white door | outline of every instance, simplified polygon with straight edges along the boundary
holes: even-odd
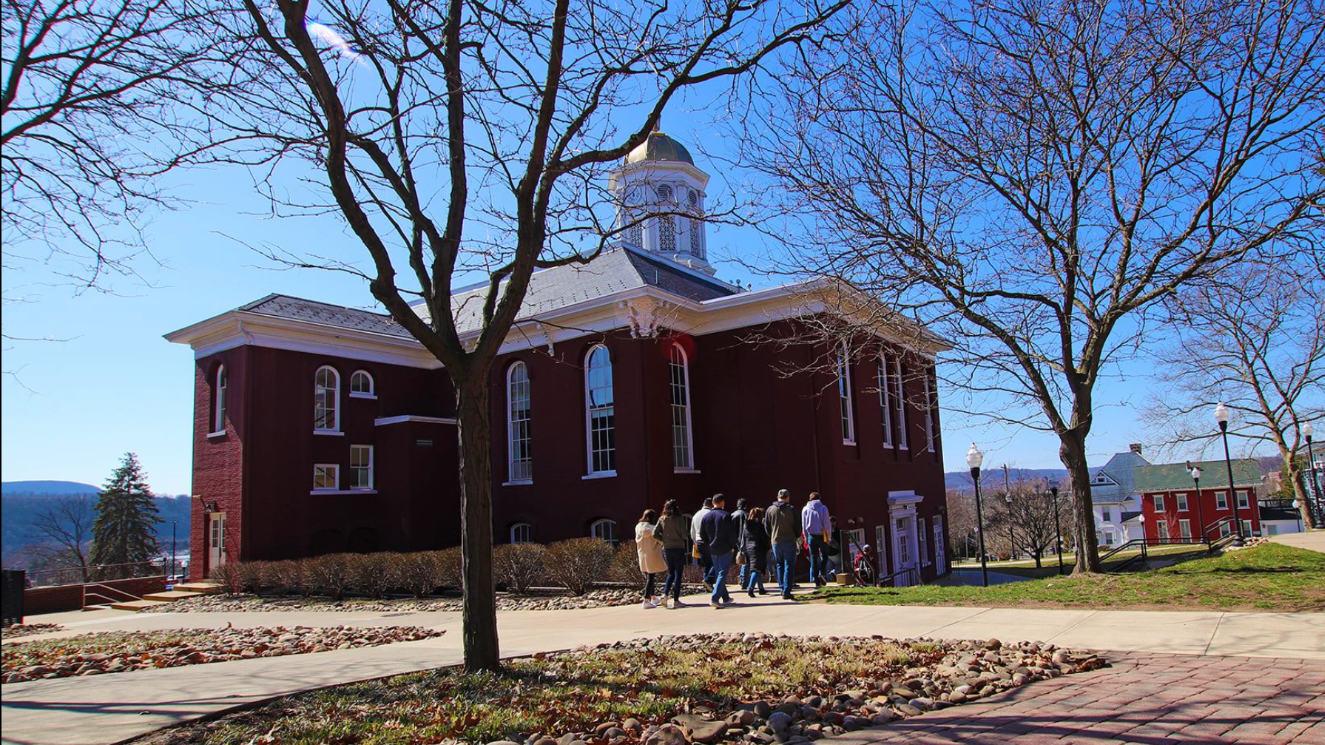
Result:
[[[217,569],[225,563],[224,543],[225,539],[225,513],[217,512],[208,514],[208,564],[209,572],[214,576]]]
[[[887,555],[888,557],[886,534],[886,527],[883,525],[876,525],[875,551],[878,558],[878,579],[888,576]]]
[[[935,556],[936,574],[940,575],[947,572],[946,553],[946,547],[944,542],[943,519],[941,516],[934,516],[932,526]]]
[[[914,571],[907,571],[917,569],[917,562],[915,528],[915,516],[897,517],[894,523],[894,564],[897,575],[894,582],[895,586],[905,586],[916,583],[916,575]]]

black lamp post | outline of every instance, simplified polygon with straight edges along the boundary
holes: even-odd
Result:
[[[1187,469],[1193,480],[1194,484],[1196,505],[1198,516],[1198,539],[1202,542],[1206,542],[1205,524],[1203,518],[1203,513],[1199,483],[1202,470],[1200,467],[1187,462]]]
[[[1058,573],[1061,574],[1064,568],[1063,553],[1063,547],[1061,537],[1061,527],[1058,502],[1059,490],[1057,486],[1052,486],[1050,490],[1053,500],[1053,505],[1055,521],[1057,554],[1058,562]]]
[[[1325,493],[1322,493],[1315,464],[1313,445],[1313,430],[1311,422],[1306,422],[1301,429],[1308,447],[1308,466],[1314,490],[1314,497],[1316,505],[1315,518],[1316,527],[1325,527],[1322,523],[1325,519]],[[1310,509],[1310,499],[1307,507]]]
[[[1243,545],[1244,538],[1241,523],[1237,497],[1232,468],[1227,433],[1229,418],[1229,408],[1222,402],[1216,405],[1215,416],[1222,436],[1226,459],[1226,463],[1230,494],[1232,499],[1233,513],[1236,531],[1234,535],[1233,545],[1239,547]]]
[[[979,551],[983,586],[988,587],[987,564],[984,540],[982,510],[980,488],[980,472],[984,455],[973,442],[966,456],[967,461],[974,484],[977,512],[978,547]]]
[[[1011,493],[1007,492],[1004,498],[1008,508],[1009,533],[1010,547],[1009,561],[1015,560],[1015,539],[1013,529],[1013,521],[1011,507],[1013,499]]]

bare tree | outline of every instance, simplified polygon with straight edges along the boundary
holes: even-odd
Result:
[[[1070,528],[1070,506],[1062,499],[1055,499],[1043,483],[1032,481],[1016,481],[995,499],[995,526],[991,531],[991,537],[998,539],[1005,530],[1011,535],[1012,551],[1019,550],[1033,556],[1037,568],[1041,567],[1044,553],[1054,549],[1059,527]]]
[[[839,278],[928,324],[955,346],[946,382],[977,397],[967,408],[994,421],[1053,432],[1072,481],[1077,573],[1099,570],[1086,457],[1098,382],[1145,341],[1148,325],[1163,319],[1162,300],[1191,282],[1215,275],[1252,253],[1300,251],[1318,242],[1323,179],[1316,167],[1325,79],[1320,2],[1178,0],[1161,4],[1088,0],[977,0],[969,4],[881,5],[855,8],[862,31],[805,61],[801,74],[784,76],[785,105],[767,107],[775,134],[751,137],[745,160],[783,185],[779,229],[806,233],[784,257],[787,271]]]
[[[63,565],[75,564],[84,583],[90,580],[88,554],[92,537],[92,528],[95,518],[94,500],[88,497],[62,497],[54,500],[37,514],[34,520],[35,529],[55,547]]]
[[[199,105],[199,93],[222,84],[199,77],[198,66],[208,58],[212,44],[199,28],[200,11],[185,0],[2,0],[3,46],[0,61],[0,190],[3,194],[4,265],[7,270],[69,258],[72,266],[59,261],[55,271],[84,286],[105,286],[106,275],[134,275],[131,257],[145,249],[137,230],[147,208],[167,203],[155,179],[181,162],[200,140],[191,111]],[[24,252],[19,246],[42,246],[40,253]]]
[[[265,186],[279,210],[340,216],[366,251],[369,267],[317,257],[289,257],[294,263],[355,273],[367,281],[373,297],[442,364],[453,383],[459,426],[465,666],[489,670],[499,665],[493,584],[489,396],[491,366],[519,313],[534,269],[588,260],[625,225],[613,224],[603,176],[658,127],[663,110],[686,90],[710,83],[735,82],[783,48],[813,41],[816,30],[848,0],[785,7],[769,0],[673,6],[661,1],[627,4],[595,0],[493,5],[462,0],[330,0],[313,11],[304,0],[246,1],[237,15],[223,5],[214,12],[231,47],[223,77],[237,81],[235,96],[216,110],[217,128],[248,149],[231,148],[229,159],[262,164]],[[286,164],[313,172],[293,171],[312,185],[292,195],[286,181],[266,175]],[[457,297],[455,287],[477,276],[485,289]]]
[[[1161,433],[1168,444],[1211,443],[1218,435],[1211,421],[1211,410],[1221,400],[1238,414],[1229,431],[1253,446],[1269,443],[1281,457],[1285,475],[1307,526],[1317,527],[1306,482],[1306,445],[1300,430],[1305,423],[1325,421],[1325,276],[1317,275],[1307,261],[1283,262],[1270,265],[1249,261],[1210,284],[1190,288],[1171,297],[1168,302],[1180,323],[1174,326],[1171,345],[1156,356],[1165,386],[1163,393],[1148,404],[1145,419]]]

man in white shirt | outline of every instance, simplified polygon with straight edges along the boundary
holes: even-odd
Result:
[[[712,592],[714,579],[712,575],[713,564],[710,556],[703,546],[700,533],[700,525],[705,515],[713,510],[713,498],[705,498],[701,507],[692,518],[690,532],[690,537],[695,549],[695,557],[704,572],[703,581],[706,591]]]

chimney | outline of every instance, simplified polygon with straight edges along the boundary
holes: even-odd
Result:
[[[1138,456],[1142,455],[1142,443],[1131,443],[1129,446],[1130,451]]]

